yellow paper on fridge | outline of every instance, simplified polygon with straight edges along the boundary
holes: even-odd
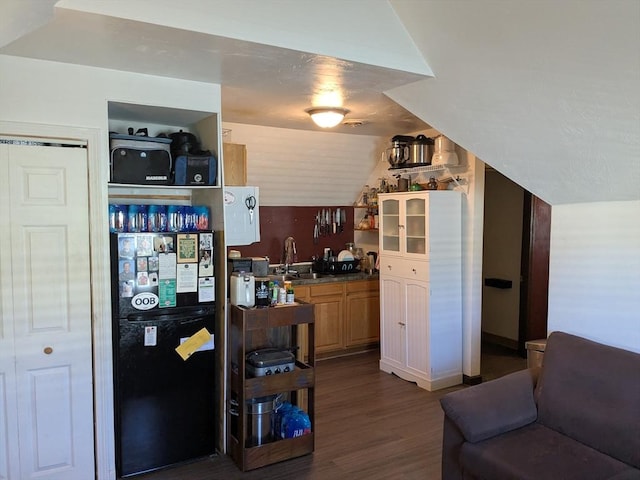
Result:
[[[211,335],[206,328],[203,328],[197,332],[185,341],[175,349],[182,359],[186,361],[191,355],[210,340]]]

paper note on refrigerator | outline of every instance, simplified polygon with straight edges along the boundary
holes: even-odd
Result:
[[[175,348],[176,352],[180,355],[182,359],[186,361],[191,355],[210,340],[211,335],[206,328],[203,328],[197,332],[186,340],[182,344]]]

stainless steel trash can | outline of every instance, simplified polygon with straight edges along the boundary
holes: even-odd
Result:
[[[527,368],[539,367],[543,366],[542,365],[544,352],[546,347],[547,339],[540,339],[536,340],[527,341],[525,344],[527,351]]]

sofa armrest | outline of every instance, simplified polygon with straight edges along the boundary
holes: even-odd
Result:
[[[446,415],[459,429],[466,441],[478,442],[505,432],[519,428],[535,421],[537,417],[537,408],[534,400],[535,372],[528,369],[513,373],[485,383],[447,394],[441,400],[441,405]]]

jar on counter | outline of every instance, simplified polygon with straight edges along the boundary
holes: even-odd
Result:
[[[293,304],[294,302],[294,292],[293,287],[294,286],[290,285],[286,288],[286,303],[289,304]]]

